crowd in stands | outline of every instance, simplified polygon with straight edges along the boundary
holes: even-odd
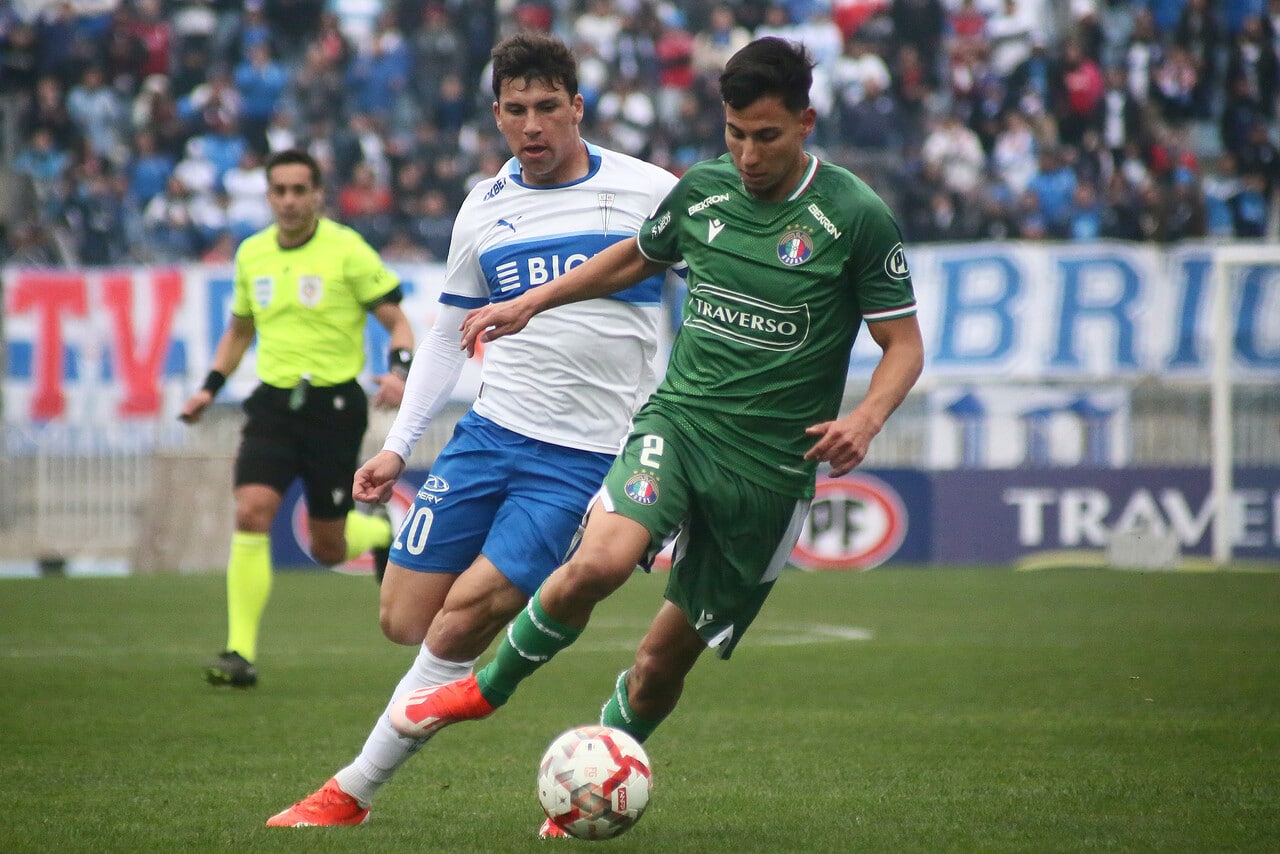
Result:
[[[330,214],[362,232],[390,261],[444,259],[455,212],[473,182],[496,171],[509,156],[493,125],[487,56],[493,41],[522,27],[564,36],[579,56],[587,139],[657,162],[676,173],[725,149],[716,79],[727,57],[755,36],[776,35],[805,43],[816,60],[814,98],[819,117],[812,150],[857,172],[891,203],[909,242],[1019,239],[1172,241],[1276,236],[1280,160],[1275,129],[1280,41],[1280,0],[500,0],[493,4],[446,0],[391,0],[375,5],[333,0],[0,0],[0,101],[16,114],[6,167],[30,183],[29,210],[8,211],[2,244],[9,263],[118,264],[230,260],[239,241],[270,221],[262,162],[270,151],[297,145],[312,151],[325,167]]]

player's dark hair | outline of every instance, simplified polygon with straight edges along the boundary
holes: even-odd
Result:
[[[788,110],[797,112],[809,107],[814,63],[804,46],[776,37],[764,37],[750,43],[735,53],[728,61],[719,81],[722,101],[735,110],[746,109],[764,96],[777,96]]]
[[[539,82],[551,87],[565,89],[571,98],[578,94],[577,61],[571,50],[559,39],[536,32],[523,32],[504,39],[492,49],[492,86],[495,99],[499,98],[502,83],[509,81]]]
[[[312,187],[320,187],[322,183],[322,172],[318,161],[309,153],[300,149],[292,148],[274,152],[269,155],[264,165],[264,173],[269,176],[273,168],[280,165],[304,165],[310,171]]]

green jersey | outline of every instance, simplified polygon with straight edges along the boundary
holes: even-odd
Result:
[[[688,263],[688,291],[681,328],[675,340],[664,379],[648,404],[662,411],[704,442],[705,452],[759,485],[798,497],[811,496],[817,465],[802,458],[816,440],[803,432],[808,426],[837,417],[847,374],[850,351],[861,323],[910,316],[917,310],[899,230],[886,204],[863,182],[847,170],[812,158],[800,185],[782,202],[759,201],[745,190],[729,155],[692,166],[638,233],[640,251],[653,261]]]
[[[378,255],[356,231],[322,217],[313,236],[301,246],[285,249],[278,245],[275,224],[247,238],[236,252],[232,314],[254,319],[257,337],[256,371],[260,381],[283,389],[296,385],[303,373],[310,374],[312,385],[333,386],[356,378],[364,366],[364,334],[367,312],[398,285],[397,277],[383,265]]]

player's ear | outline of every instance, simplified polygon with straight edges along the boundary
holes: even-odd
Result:
[[[501,124],[502,126],[500,109],[498,101],[495,100],[492,105],[493,115],[494,113],[495,123],[499,130],[501,131]]]
[[[585,109],[585,103],[582,94],[578,93],[573,98],[572,105],[575,117],[575,123],[580,123],[584,117]]]
[[[816,108],[809,106],[802,111],[800,116],[803,132],[805,138],[809,137],[813,132],[816,124]]]

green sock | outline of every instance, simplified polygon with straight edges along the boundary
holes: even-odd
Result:
[[[666,717],[665,715],[657,720],[650,720],[638,717],[631,709],[627,693],[626,680],[629,670],[625,670],[618,677],[613,694],[601,709],[600,724],[620,729],[628,733],[640,743],[644,743]]]
[[[251,663],[255,660],[260,621],[270,595],[272,580],[269,539],[267,533],[233,532],[227,575],[228,632],[227,649],[238,653]]]
[[[345,522],[344,531],[347,547],[346,559],[349,560],[365,553],[374,548],[390,546],[392,535],[391,525],[386,518],[367,514],[353,510],[348,513]]]
[[[495,708],[507,702],[519,683],[560,651],[571,645],[581,634],[583,630],[566,626],[551,618],[542,608],[537,590],[528,605],[510,625],[498,648],[495,659],[477,673],[477,682],[481,693]]]

